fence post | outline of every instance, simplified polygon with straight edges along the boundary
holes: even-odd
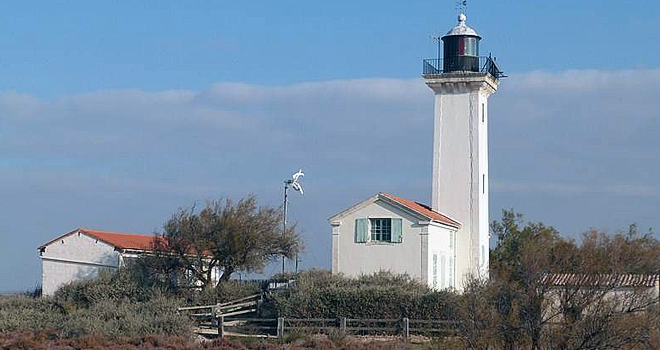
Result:
[[[222,315],[217,318],[218,322],[218,334],[220,338],[223,338],[225,336],[224,325],[224,315],[223,317]]]
[[[409,338],[409,320],[406,316],[402,321],[402,335],[404,340],[408,340]]]
[[[282,317],[278,317],[277,334],[278,339],[283,339],[284,335],[284,318]]]
[[[345,335],[346,333],[346,329],[347,321],[346,317],[341,317],[339,321],[340,321],[340,333],[341,335]]]

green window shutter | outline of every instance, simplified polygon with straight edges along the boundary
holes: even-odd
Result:
[[[358,243],[366,243],[368,240],[367,230],[368,226],[366,217],[361,219],[356,219],[355,222],[355,242]]]
[[[392,219],[392,223],[391,230],[392,228],[391,242],[396,243],[402,243],[402,219],[398,218],[399,219],[396,218]]]

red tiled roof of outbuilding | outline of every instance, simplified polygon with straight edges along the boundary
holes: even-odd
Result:
[[[105,231],[87,229],[83,228],[79,228],[58,237],[42,245],[37,249],[42,249],[54,242],[75,233],[82,233],[106,243],[119,249],[148,250],[152,250],[154,240],[158,237],[154,235],[147,235],[131,233],[125,233]]]
[[[576,287],[657,287],[660,283],[660,275],[656,274],[566,274],[556,273],[554,274],[546,274],[541,277],[541,283],[552,286],[563,287],[567,286]]]
[[[84,229],[77,230],[80,232],[85,233],[106,243],[121,249],[148,250],[152,250],[154,242],[157,236],[131,233],[124,233]]]

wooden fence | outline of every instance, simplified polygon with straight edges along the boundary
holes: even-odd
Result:
[[[263,301],[261,293],[250,296],[225,303],[210,305],[178,308],[178,312],[188,312],[190,316],[196,320],[197,326],[196,332],[200,334],[224,336],[275,337],[282,339],[286,333],[315,333],[349,335],[399,335],[406,339],[413,335],[433,335],[437,336],[455,334],[457,322],[449,320],[422,320],[405,318],[397,319],[363,319],[341,318],[256,318],[258,307]]]
[[[200,330],[199,334],[217,335],[221,337],[227,336],[270,337],[282,339],[287,333],[328,334],[351,335],[397,335],[407,339],[412,335],[439,336],[456,334],[456,322],[440,320],[419,320],[406,318],[398,319],[352,319],[348,318],[326,319],[272,318],[246,318],[234,319],[230,317],[218,316],[214,325],[218,330],[211,330],[212,326]]]
[[[217,318],[221,316],[227,317],[235,316],[257,312],[259,304],[263,301],[261,294],[256,294],[247,297],[235,300],[229,302],[203,306],[183,307],[177,309],[178,312],[187,311],[194,312],[189,315],[196,319]]]

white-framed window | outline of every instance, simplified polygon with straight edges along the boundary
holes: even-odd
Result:
[[[452,256],[449,257],[448,276],[448,286],[449,288],[453,288],[454,286],[454,257]]]
[[[456,240],[456,232],[450,230],[449,235],[449,255],[447,259],[447,274],[446,287],[450,288],[454,288],[454,277],[455,273],[454,268],[454,260]]]
[[[376,242],[391,242],[392,234],[392,218],[370,218],[370,227],[371,241]]]
[[[433,254],[433,266],[432,270],[433,274],[432,283],[434,288],[437,288],[438,284],[437,267],[438,269],[437,263],[438,258],[437,254]]]
[[[482,123],[486,122],[485,121],[485,103],[482,103]]]
[[[486,261],[485,252],[485,245],[482,244],[481,247],[481,264],[479,265],[484,266],[485,264],[485,259]]]
[[[361,218],[355,220],[355,243],[362,243],[372,242],[376,243],[403,243],[403,220],[400,218]]]
[[[444,289],[448,287],[447,279],[446,260],[447,260],[445,254],[442,254],[440,260],[441,282],[442,280],[441,287]]]

